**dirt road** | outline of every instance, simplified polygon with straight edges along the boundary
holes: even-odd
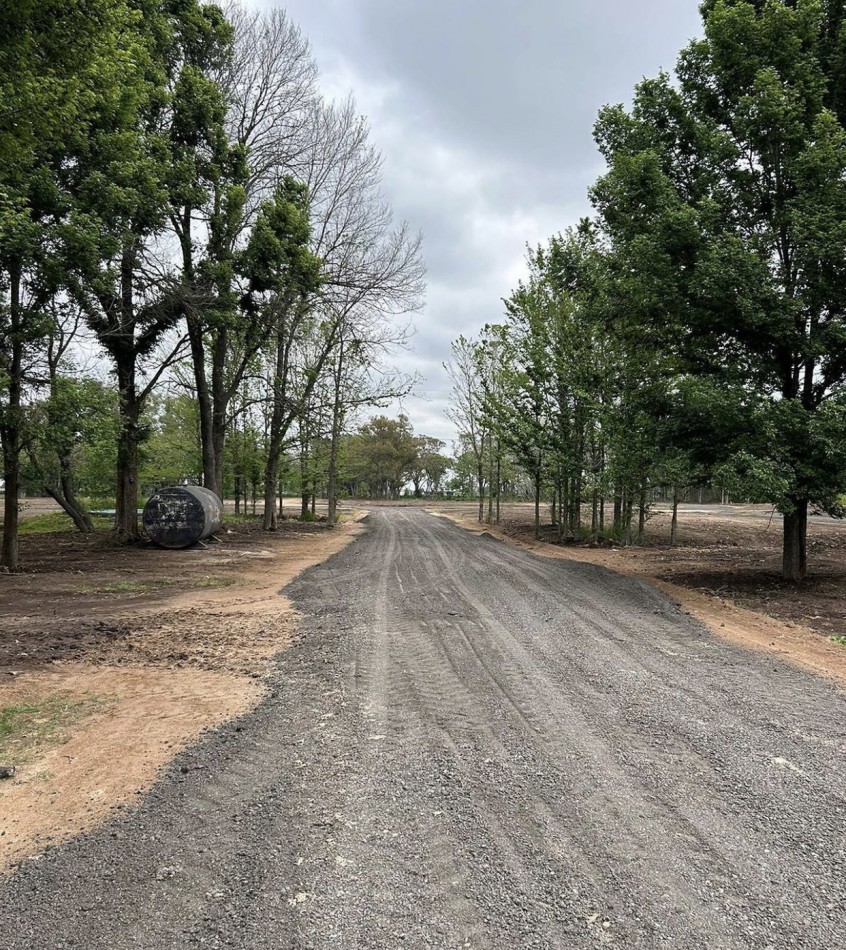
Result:
[[[26,865],[0,889],[0,944],[13,950],[217,947],[335,950],[358,948],[756,948],[846,948],[846,696],[833,685],[771,659],[718,641],[649,587],[596,567],[538,558],[415,510],[379,509],[362,538],[327,563],[306,573],[286,591],[304,615],[301,642],[281,658],[274,694],[255,712],[210,735],[204,744],[183,755],[143,804],[120,820]]]

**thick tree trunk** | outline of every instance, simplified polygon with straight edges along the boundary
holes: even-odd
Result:
[[[89,514],[79,502],[76,496],[72,478],[70,460],[65,457],[60,457],[60,479],[58,488],[48,485],[44,485],[44,489],[62,508],[73,521],[78,530],[83,533],[91,533],[93,529],[93,523]]]
[[[647,508],[647,485],[645,479],[641,485],[639,500],[638,535],[637,535],[639,543],[643,541],[645,533],[645,529]]]
[[[209,486],[222,500],[223,496],[223,480],[227,417],[230,403],[240,383],[240,379],[235,380],[229,389],[226,378],[229,335],[224,327],[216,331],[212,355],[211,403],[211,433],[214,487]]]
[[[541,479],[540,474],[535,475],[534,494],[534,537],[539,540],[540,534],[540,513],[541,491]]]
[[[501,459],[500,454],[501,448],[498,441],[497,446],[496,479],[496,524],[500,525],[501,511]]]
[[[670,537],[670,544],[674,545],[676,541],[678,522],[678,515],[679,497],[678,486],[674,484],[673,489],[673,496],[672,501],[673,505],[672,510],[672,515]]]
[[[218,494],[218,481],[213,441],[212,412],[212,401],[207,381],[205,363],[205,353],[202,328],[196,319],[188,318],[188,332],[199,412],[200,428],[200,438],[203,472],[203,485]]]
[[[628,492],[623,505],[624,537],[624,541],[625,545],[630,546],[633,540],[632,535],[633,509],[633,501]]]
[[[623,488],[620,482],[616,482],[614,488],[613,508],[614,528],[616,530],[622,532],[623,528]]]
[[[4,419],[3,433],[4,511],[2,550],[2,566],[11,571],[17,570],[19,562],[18,530],[19,522],[20,458],[19,442],[16,446],[16,433],[11,432],[12,426]]]
[[[278,521],[276,498],[279,479],[279,470],[284,434],[282,430],[285,415],[287,391],[287,369],[284,313],[279,315],[276,331],[276,364],[274,368],[273,393],[273,405],[268,436],[268,448],[265,468],[264,489],[264,507],[263,526],[264,530],[276,530]]]
[[[8,402],[1,419],[4,481],[4,517],[2,547],[0,562],[4,568],[13,571],[18,568],[19,558],[18,528],[19,522],[20,460],[22,445],[22,433],[23,345],[21,319],[21,288],[20,275],[12,273],[10,283],[10,355],[7,386]]]
[[[782,574],[784,579],[796,582],[804,580],[807,574],[807,555],[806,550],[808,501],[795,499],[793,511],[784,515],[783,534],[783,553]]]
[[[342,426],[340,400],[339,394],[336,390],[335,403],[333,407],[333,418],[329,452],[327,479],[327,520],[329,525],[335,525],[337,518],[337,465],[340,441],[340,435]]]
[[[598,541],[599,529],[599,495],[598,490],[594,488],[592,496],[591,521],[591,537],[594,542]]]
[[[132,543],[141,539],[138,518],[138,451],[140,407],[135,390],[134,364],[132,368],[118,367],[118,373],[120,390],[121,424],[117,449],[117,475],[115,529],[119,538]]]

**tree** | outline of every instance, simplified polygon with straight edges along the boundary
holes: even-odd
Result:
[[[203,124],[193,113],[190,100],[203,111],[205,101],[197,80],[197,65],[191,65],[192,57],[203,58],[203,30],[213,34],[208,44],[213,48],[220,19],[215,7],[191,0],[165,6],[155,0],[142,0],[134,30],[136,45],[132,67],[123,78],[120,97],[113,108],[104,109],[76,163],[64,171],[62,184],[70,204],[69,271],[68,289],[111,362],[118,386],[121,426],[118,442],[115,528],[119,536],[131,542],[140,537],[137,512],[139,450],[145,436],[142,415],[147,398],[182,350],[173,334],[185,314],[200,306],[195,287],[187,283],[163,252],[162,241],[174,207],[175,193],[187,202],[195,171],[187,145]]]
[[[57,181],[60,171],[79,158],[99,117],[121,101],[121,85],[132,72],[136,46],[130,25],[134,16],[126,3],[101,0],[69,5],[59,0],[23,0],[4,9],[0,49],[0,312],[0,438],[3,450],[5,505],[1,565],[12,570],[18,566],[18,498],[21,456],[26,441],[23,393],[40,359],[40,347],[49,332],[51,317],[45,310],[61,287],[67,208]]]
[[[472,456],[475,480],[479,503],[478,519],[481,524],[484,518],[485,491],[487,483],[485,460],[485,450],[487,435],[484,413],[484,390],[482,380],[479,344],[461,335],[452,345],[452,359],[444,367],[453,384],[450,406],[447,410],[447,415],[457,428],[464,450],[459,455],[468,453]]]
[[[842,249],[846,241],[846,131],[843,126],[844,50],[846,43],[840,5],[807,0],[709,0],[702,6],[705,35],[681,53],[674,82],[667,74],[638,86],[630,113],[620,106],[603,110],[595,134],[610,169],[593,190],[596,206],[628,272],[630,314],[655,347],[672,351],[685,371],[714,392],[732,393],[731,414],[742,421],[720,446],[722,463],[760,499],[772,502],[784,513],[783,577],[797,582],[806,575],[806,531],[809,506],[841,516],[839,496],[846,484],[844,411],[846,374],[846,277]],[[721,426],[706,434],[699,453],[714,455],[714,436]]]
[[[395,499],[399,497],[408,478],[417,454],[414,435],[408,419],[405,415],[401,414],[396,420],[383,416],[374,417],[362,427],[352,441],[347,462],[353,478],[360,485],[366,485],[370,498]]]
[[[292,400],[292,359],[295,349],[303,334],[312,332],[332,334],[333,330],[314,317],[311,301],[321,282],[321,261],[309,249],[310,225],[307,187],[287,176],[279,185],[273,198],[262,206],[248,245],[239,260],[239,267],[248,279],[248,289],[243,302],[244,308],[254,312],[261,309],[271,325],[269,340],[271,412],[264,485],[265,503],[264,527],[269,530],[275,528],[277,520],[276,504],[279,466],[287,433],[297,415],[298,407]],[[322,368],[319,357],[318,364],[305,370],[307,381],[301,399],[307,400]]]

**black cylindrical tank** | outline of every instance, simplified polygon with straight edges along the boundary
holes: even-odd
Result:
[[[219,497],[209,490],[198,486],[173,486],[160,489],[150,498],[145,506],[142,518],[144,529],[151,540],[162,547],[172,549],[186,548],[215,534],[222,527],[223,507]]]

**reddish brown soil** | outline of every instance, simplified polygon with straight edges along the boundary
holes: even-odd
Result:
[[[233,524],[221,534],[223,543],[176,553],[147,545],[119,546],[107,533],[86,537],[71,532],[22,537],[22,574],[0,575],[0,709],[90,705],[94,712],[52,730],[16,733],[0,750],[6,758],[0,764],[18,766],[13,779],[0,782],[0,872],[25,857],[35,857],[43,847],[88,828],[152,784],[160,768],[204,730],[246,711],[264,695],[263,677],[294,636],[298,617],[281,589],[302,570],[336,553],[355,537],[359,526],[351,521],[331,531],[323,524],[284,522],[276,533],[261,532],[258,523]]]
[[[29,536],[21,539],[22,573],[0,576],[0,674],[39,669],[58,661],[77,660],[114,665],[138,663],[255,673],[255,656],[267,654],[268,638],[278,645],[279,631],[256,619],[256,604],[266,605],[323,544],[336,535],[320,523],[283,522],[276,533],[265,533],[257,521],[223,528],[222,543],[180,551],[166,551],[147,544],[128,546],[119,544],[107,533],[85,536],[72,532]],[[284,612],[282,602],[277,599],[278,617]],[[224,622],[237,613],[238,623]]]

